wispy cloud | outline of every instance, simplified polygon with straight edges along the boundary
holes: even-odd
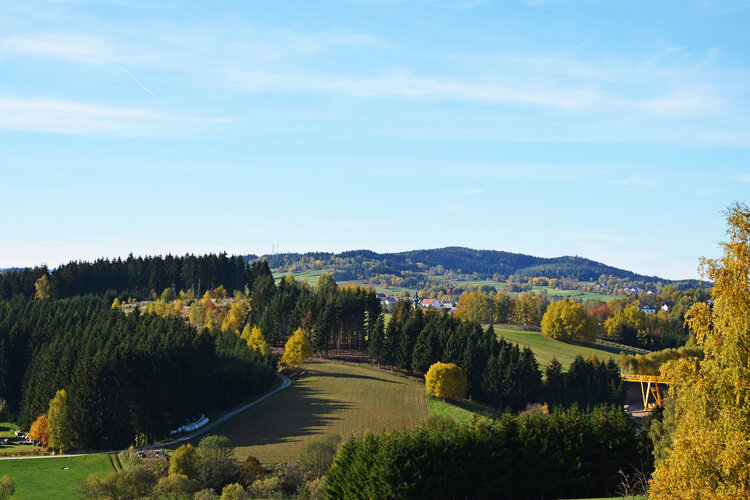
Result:
[[[750,175],[740,175],[739,177],[739,181],[745,183],[746,183],[750,182]]]
[[[640,177],[632,177],[634,178],[621,179],[610,181],[610,183],[619,185],[632,187],[637,188],[642,188],[654,186],[654,182]]]
[[[576,109],[593,106],[599,99],[599,93],[591,88],[567,89],[534,85],[523,86],[489,82],[468,82],[446,77],[436,77],[418,76],[406,71],[389,72],[375,75],[337,75],[318,73],[291,73],[264,71],[231,71],[229,77],[236,87],[249,92],[264,93],[276,93],[306,91],[328,92],[358,97],[389,97],[413,99],[469,101],[493,104],[508,103],[545,105],[565,109]]]
[[[474,189],[463,189],[458,192],[462,195],[476,195],[481,194],[485,192],[485,190],[480,188],[476,188]]]
[[[42,98],[28,99],[13,97],[0,98],[0,129],[84,135],[166,135],[177,133],[180,128],[191,127],[202,124],[214,124],[227,123],[227,119],[183,117],[169,114],[148,108],[124,108],[106,107],[66,100]]]
[[[112,49],[108,41],[99,37],[83,35],[53,34],[46,33],[41,34],[13,35],[0,40],[0,57],[19,56],[43,56],[81,63],[102,63],[111,61],[113,56]]]

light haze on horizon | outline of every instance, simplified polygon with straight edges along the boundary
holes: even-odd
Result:
[[[425,0],[413,2],[391,0],[254,2],[32,0],[0,4],[0,268],[141,255],[227,252],[235,254],[316,251],[367,249],[383,252],[455,246],[516,252],[545,257],[578,255],[639,273],[674,279],[698,278],[698,258],[721,256],[720,242],[726,240],[724,211],[731,203],[750,199],[750,1],[597,2],[582,0],[533,0],[518,2]]]

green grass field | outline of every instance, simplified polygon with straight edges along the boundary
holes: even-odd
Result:
[[[506,341],[530,347],[534,352],[542,370],[546,367],[554,355],[562,365],[565,370],[579,354],[587,358],[592,351],[600,360],[617,359],[619,353],[614,349],[610,349],[603,346],[585,346],[570,344],[552,339],[544,336],[538,332],[532,332],[494,328],[498,337],[504,337]]]
[[[444,401],[433,397],[428,397],[427,402],[430,415],[449,417],[458,423],[467,424],[471,423],[475,417],[497,418],[498,414],[488,410],[480,405],[467,402]]]
[[[339,434],[343,439],[364,434],[368,431],[377,432],[416,426],[429,415],[423,384],[380,370],[328,362],[315,362],[304,365],[305,375],[284,391],[213,429],[210,433],[226,435],[235,445],[235,455],[243,460],[249,455],[254,455],[264,463],[294,461],[305,443],[331,433]]]
[[[11,498],[15,500],[40,499],[69,499],[77,498],[76,491],[78,485],[90,475],[94,474],[101,478],[114,470],[107,454],[76,457],[63,457],[57,458],[0,460],[0,476],[7,475],[16,483],[16,494]]]
[[[0,457],[5,453],[26,452],[37,450],[41,450],[41,448],[30,445],[24,445],[18,444],[23,440],[19,437],[16,437],[13,431],[19,428],[16,425],[8,422],[0,422]],[[4,444],[4,439],[8,439],[8,444]]]

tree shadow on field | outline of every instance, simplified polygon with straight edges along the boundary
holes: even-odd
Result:
[[[310,388],[303,384],[294,385],[260,405],[240,414],[212,430],[211,434],[222,434],[228,436],[235,447],[243,447],[278,444],[307,436],[326,432],[330,425],[345,418],[346,411],[353,408],[353,404],[328,398],[325,391]]]

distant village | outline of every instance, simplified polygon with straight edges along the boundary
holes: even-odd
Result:
[[[455,314],[457,303],[454,301],[446,301],[441,303],[438,299],[420,299],[417,293],[414,297],[402,297],[388,296],[382,292],[377,294],[379,300],[384,311],[391,313],[394,307],[399,300],[406,300],[424,309],[428,309],[432,308],[437,309],[443,309]]]

